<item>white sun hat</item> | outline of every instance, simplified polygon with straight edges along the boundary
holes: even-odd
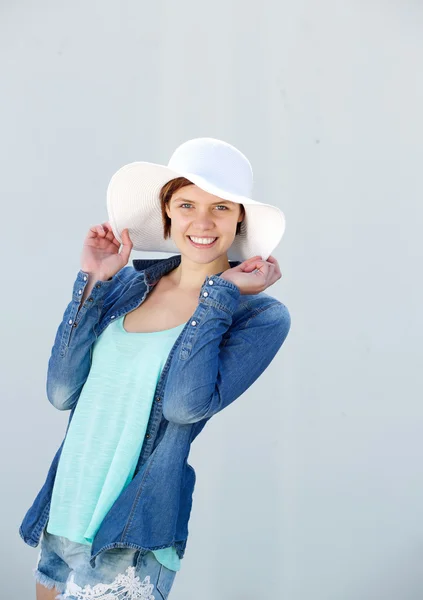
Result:
[[[180,145],[174,152],[167,166],[148,162],[134,162],[121,167],[111,178],[107,191],[107,208],[110,224],[116,238],[122,243],[121,232],[127,227],[135,251],[181,253],[171,238],[164,239],[162,214],[159,194],[162,186],[177,177],[184,177],[203,190],[220,198],[242,204],[245,210],[245,216],[240,229],[227,253],[229,260],[242,261],[257,255],[266,260],[280,242],[285,229],[285,215],[278,207],[251,199],[253,183],[253,174],[251,164],[244,154],[228,143],[217,139],[204,137],[192,139]]]

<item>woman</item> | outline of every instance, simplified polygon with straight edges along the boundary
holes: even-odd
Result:
[[[276,259],[269,254],[281,239],[286,222],[280,209],[251,200],[252,174],[250,163],[240,151],[225,142],[205,137],[189,141],[177,148],[167,166],[143,162],[123,166],[110,181],[107,199],[109,222],[91,227],[84,242],[80,270],[74,283],[73,294],[57,332],[48,366],[46,395],[55,408],[71,411],[65,437],[50,466],[47,479],[21,524],[20,535],[31,546],[41,545],[35,574],[38,600],[99,598],[166,600],[185,552],[196,472],[187,461],[191,444],[210,418],[238,398],[267,368],[286,338],[291,324],[287,307],[264,291],[282,276]],[[133,266],[126,266],[132,249],[178,253],[166,259],[133,260]]]

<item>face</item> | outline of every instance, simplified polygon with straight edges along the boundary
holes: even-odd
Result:
[[[222,199],[206,192],[194,185],[190,185],[182,188],[173,194],[166,206],[166,212],[171,221],[171,235],[172,239],[182,254],[189,256],[194,262],[207,263],[215,260],[228,251],[235,238],[237,223],[243,220],[240,204]]]

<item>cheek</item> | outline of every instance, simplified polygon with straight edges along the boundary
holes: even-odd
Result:
[[[171,227],[172,227],[174,231],[179,231],[183,232],[187,227],[188,226],[190,221],[188,217],[186,216],[181,215],[177,215],[177,216],[173,215],[171,223]]]
[[[224,223],[222,223],[222,227],[221,227],[225,232],[226,233],[231,235],[235,233],[236,232],[237,222],[237,218],[235,215],[234,217],[230,219],[226,219]]]

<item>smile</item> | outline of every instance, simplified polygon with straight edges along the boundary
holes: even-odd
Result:
[[[216,237],[203,237],[187,236],[189,239],[192,245],[199,248],[209,248],[213,246],[218,238]]]

